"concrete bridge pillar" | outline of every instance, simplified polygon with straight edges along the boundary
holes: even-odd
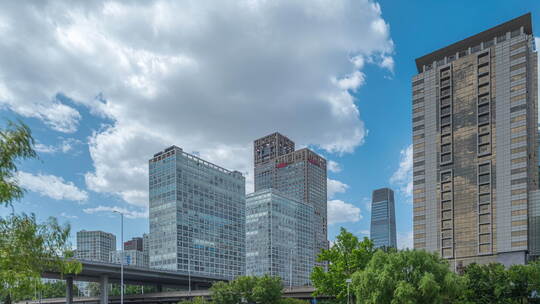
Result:
[[[100,304],[108,304],[108,277],[107,275],[103,275],[100,279]]]
[[[69,276],[67,277],[66,278],[66,304],[73,304],[73,277]]]

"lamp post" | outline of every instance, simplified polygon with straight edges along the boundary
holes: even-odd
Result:
[[[121,264],[121,282],[120,287],[121,291],[120,298],[120,304],[123,304],[124,288],[123,268],[124,260],[125,256],[124,258],[123,239],[123,213],[119,211],[114,210],[113,212],[121,215]]]

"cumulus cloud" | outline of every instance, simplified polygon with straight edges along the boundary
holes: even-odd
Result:
[[[89,147],[94,169],[85,175],[88,188],[94,191],[115,194],[138,207],[147,204],[147,160],[156,152],[174,143],[188,151],[199,151],[202,157],[219,165],[248,174],[248,192],[252,184],[252,140],[276,130],[278,121],[280,130],[301,145],[311,145],[332,153],[350,153],[364,141],[366,130],[353,94],[365,83],[364,65],[370,63],[389,69],[394,46],[378,3],[367,0],[276,1],[149,1],[145,2],[93,1],[10,2],[3,5],[0,16],[0,105],[25,116],[38,118],[56,131],[75,132],[81,119],[77,106],[87,106],[93,114],[109,119],[110,125],[92,134]],[[60,93],[73,103],[55,97]]]
[[[83,209],[83,212],[87,214],[103,213],[105,212],[109,213],[116,212],[124,213],[122,214],[127,218],[131,219],[148,218],[148,210],[144,211],[139,211],[131,210],[124,208],[116,206],[111,207],[107,206],[104,206],[100,205],[100,206],[92,208],[87,208]]]
[[[63,153],[67,153],[71,151],[75,148],[75,145],[78,145],[83,143],[79,140],[74,138],[69,138],[65,139],[61,139],[63,140],[57,145],[47,145],[40,143],[39,142],[35,144],[35,149],[36,151],[41,153],[52,154],[60,152]]]
[[[327,178],[327,195],[328,199],[329,199],[333,198],[336,193],[344,193],[349,187],[348,185],[340,181]]]
[[[18,173],[18,180],[21,186],[26,189],[40,194],[40,195],[49,197],[56,200],[69,200],[81,202],[88,199],[88,195],[86,191],[80,189],[71,182],[67,182],[60,176],[38,174],[36,175],[22,171]]]
[[[400,160],[398,169],[393,174],[390,179],[390,183],[391,183],[399,187],[400,191],[406,195],[406,196],[411,197],[412,195],[413,183],[412,179],[413,169],[413,148],[412,144],[406,148],[400,151]]]
[[[327,167],[330,172],[337,173],[341,172],[342,168],[341,168],[340,164],[332,160],[329,160],[327,163]]]
[[[363,218],[361,214],[361,209],[351,204],[345,202],[341,200],[329,200],[328,203],[328,224],[331,225],[339,223],[356,222]]]

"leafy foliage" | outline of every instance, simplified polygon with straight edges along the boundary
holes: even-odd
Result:
[[[0,288],[0,297],[6,299],[17,299],[30,293],[41,284],[40,277],[42,272],[49,270],[55,270],[65,274],[81,272],[81,264],[75,261],[65,260],[74,256],[68,241],[70,229],[69,225],[60,225],[55,218],[51,218],[45,223],[41,224],[37,223],[35,215],[12,215],[5,218],[0,218]]]
[[[17,183],[16,178],[17,167],[16,162],[19,159],[33,158],[37,156],[33,148],[34,142],[29,128],[21,122],[16,123],[8,121],[7,126],[4,130],[0,130],[0,204],[11,207],[13,202],[23,197],[24,191]]]
[[[388,252],[378,250],[373,256],[364,271],[356,272],[353,276],[353,282],[354,290],[358,303],[375,303],[379,304],[390,303],[423,303],[427,304],[442,303],[453,303],[458,298],[460,290],[463,286],[462,279],[449,270],[448,263],[437,255],[423,251],[408,250]]]
[[[241,302],[263,304],[273,304],[277,303],[281,300],[282,292],[282,283],[280,277],[273,277],[266,275],[262,277],[245,276],[239,277],[232,281],[228,282],[218,282],[213,285],[211,289],[213,302],[216,304],[236,304]]]
[[[195,297],[194,299],[190,300],[184,300],[177,303],[180,304],[205,304],[212,303],[206,300],[202,297]]]
[[[327,264],[327,272],[322,266],[315,267],[311,276],[311,280],[316,289],[316,295],[326,295],[335,296],[339,303],[346,302],[347,296],[347,285],[346,280],[350,278],[356,272],[364,269],[372,257],[375,251],[373,242],[366,237],[362,242],[355,236],[342,227],[335,243],[329,250],[324,250],[319,254],[318,261]]]

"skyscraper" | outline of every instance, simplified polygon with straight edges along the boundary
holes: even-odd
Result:
[[[89,231],[83,230],[77,232],[76,238],[77,242],[77,248],[75,258],[83,260],[94,261],[108,263],[110,252],[115,251],[116,249],[116,238],[114,234],[101,231]]]
[[[246,196],[246,275],[260,276],[267,274],[281,277],[285,286],[301,286],[309,284],[311,271],[315,263],[314,249],[313,224],[314,210],[312,206],[285,196],[274,189],[264,189]]]
[[[255,192],[247,196],[247,253],[246,264],[247,274],[258,275],[268,274],[281,276],[285,285],[301,286],[310,284],[309,278],[317,256],[321,249],[328,249],[327,230],[327,197],[326,160],[312,151],[306,148],[295,151],[295,142],[277,132],[254,141],[254,176]]]
[[[419,58],[415,60],[419,74],[413,77],[413,153],[414,247],[439,253],[457,268],[473,262],[500,262],[507,265],[525,263],[528,254],[536,252],[534,239],[538,237],[540,227],[532,212],[539,202],[529,195],[538,187],[537,148],[537,56],[529,13]]]
[[[130,240],[124,242],[123,247],[124,250],[132,250],[143,251],[143,238],[141,237],[135,237]]]
[[[370,237],[376,247],[392,247],[397,248],[396,235],[395,205],[394,200],[394,192],[388,188],[373,190],[372,198],[371,213],[371,218]]]
[[[286,196],[299,201],[304,202],[314,207],[314,227],[315,249],[316,255],[322,249],[328,248],[327,231],[327,167],[326,160],[311,150],[306,148],[294,151],[295,143],[277,132],[254,141],[254,153],[255,191],[273,188]]]
[[[150,231],[150,267],[164,269],[181,271],[202,276],[215,276],[231,279],[245,273],[245,179],[240,172],[227,170],[188,153],[175,146],[171,146],[163,151],[155,154],[149,161]]]

